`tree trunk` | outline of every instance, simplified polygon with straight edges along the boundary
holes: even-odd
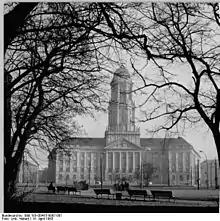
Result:
[[[20,3],[11,11],[4,16],[4,53],[7,49],[8,45],[10,45],[11,41],[17,36],[19,28],[23,26],[25,22],[25,19],[38,3],[30,3],[24,2],[26,3]]]
[[[4,197],[5,203],[7,203],[11,201],[16,191],[16,187],[15,185],[17,181],[17,177],[20,165],[20,163],[16,163],[16,162],[12,157],[10,161],[9,159],[4,165]]]
[[[16,194],[16,185],[19,172],[19,170],[24,152],[24,149],[26,144],[26,140],[22,139],[21,139],[16,150],[16,154],[12,157],[13,156],[8,156],[5,161],[4,166],[4,195],[5,203],[10,203],[13,199],[14,194]]]
[[[220,133],[217,129],[216,131],[212,131],[214,139],[216,146],[218,157],[219,169],[220,167]]]

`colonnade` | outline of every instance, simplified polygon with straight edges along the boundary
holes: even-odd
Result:
[[[132,174],[137,168],[141,168],[142,158],[142,152],[138,151],[130,152],[132,151],[109,151],[105,153],[105,171],[106,173],[116,171],[114,172],[122,172],[123,167],[122,164],[123,160],[122,158],[122,154],[125,154],[125,173],[129,173],[129,169],[132,165]],[[110,153],[112,157],[112,161],[110,164],[109,160],[110,156],[109,158]],[[118,162],[116,162],[116,154],[119,154]],[[132,156],[133,157],[129,157],[129,152]],[[117,167],[116,168],[116,163],[119,166]],[[117,168],[117,171],[116,170]]]

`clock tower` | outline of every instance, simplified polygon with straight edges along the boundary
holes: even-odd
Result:
[[[129,73],[127,69],[122,65],[120,68],[115,71],[113,78],[111,82],[111,99],[109,103],[108,114],[108,127],[105,133],[106,145],[110,144],[112,142],[116,141],[121,138],[124,138],[133,143],[140,145],[140,133],[139,128],[136,128],[135,123],[135,107],[134,103],[132,99],[132,81]]]

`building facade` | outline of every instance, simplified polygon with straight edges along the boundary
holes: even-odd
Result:
[[[198,179],[198,174],[197,170],[200,156],[188,142],[181,137],[175,138],[140,138],[140,131],[135,124],[135,106],[132,97],[132,83],[130,75],[127,69],[122,65],[114,74],[111,84],[111,99],[109,103],[108,114],[108,126],[104,138],[71,138],[65,141],[61,145],[63,149],[55,148],[49,156],[49,163],[48,168],[51,179],[58,184],[71,184],[75,181],[86,180],[92,185],[96,180],[104,180],[104,183],[111,183],[118,179],[124,177],[133,183],[135,175],[140,171],[144,164],[149,163],[153,165],[154,169],[154,173],[151,179],[152,184],[169,185],[195,185]]]
[[[20,166],[20,167],[18,175],[18,182],[21,183],[38,183],[38,179],[39,165],[37,164],[32,163],[26,160],[23,160]]]
[[[201,187],[208,188],[218,188],[220,184],[220,173],[218,160],[212,159],[214,160],[206,160],[202,162],[201,163],[200,168],[201,166],[200,172],[201,170],[201,183],[200,181]]]

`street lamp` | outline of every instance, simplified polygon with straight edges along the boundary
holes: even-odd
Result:
[[[100,172],[101,186],[101,190],[103,187],[103,161],[104,153],[101,153],[100,156]]]
[[[207,178],[207,190],[209,188],[209,184],[208,173],[208,162],[206,153],[204,151],[200,150],[199,152],[203,153],[206,159],[206,166],[207,166],[206,171],[207,173],[206,172]]]
[[[168,151],[168,158],[167,156],[168,164],[168,171],[167,169],[168,175],[167,179],[168,183],[168,186],[170,186],[170,161],[169,156],[170,158],[169,153],[169,149]],[[171,170],[172,172],[172,167]]]
[[[210,168],[210,187],[212,188],[213,185],[212,180],[213,179],[212,172],[213,166],[213,162],[211,160],[210,166],[209,170]]]
[[[90,157],[87,157],[87,161],[89,162],[89,169],[88,167],[89,171],[89,184],[90,186],[91,174],[92,160],[91,158],[92,156],[90,152]]]
[[[151,151],[151,148],[147,148],[146,150],[142,152],[141,163],[141,189],[143,186],[143,182],[144,178],[143,174],[144,176],[144,173],[143,168],[144,170],[143,165],[143,153],[147,153],[145,152]]]
[[[215,158],[215,186],[216,190],[218,187],[218,183],[217,170],[217,160]]]

